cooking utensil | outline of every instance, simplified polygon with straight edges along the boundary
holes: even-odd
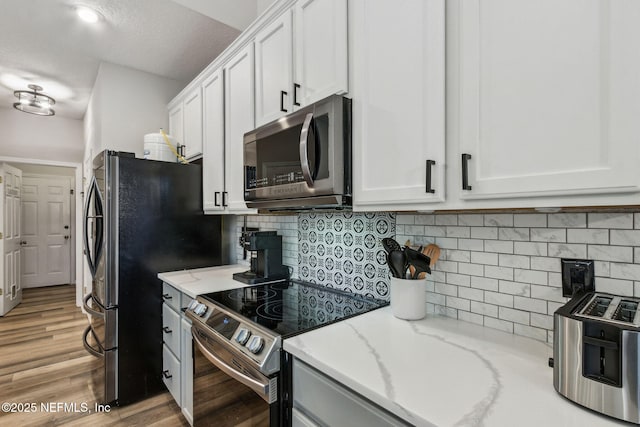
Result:
[[[431,259],[427,256],[422,253],[410,248],[406,247],[405,246],[404,251],[407,261],[411,279],[418,279],[420,274],[425,273],[431,273],[430,265]]]
[[[388,254],[389,254],[393,251],[400,251],[403,249],[402,248],[398,242],[391,238],[384,238],[383,237],[382,242],[383,247]]]
[[[438,245],[434,244],[428,244],[422,251],[422,253],[430,258],[430,263],[429,267],[432,269],[439,258],[440,254],[440,249]],[[426,273],[421,273],[416,277],[419,279],[423,279],[426,277]]]
[[[387,259],[389,268],[393,276],[399,278],[404,278],[404,273],[405,275],[407,261],[405,252],[401,249],[399,250],[394,250],[390,252]]]

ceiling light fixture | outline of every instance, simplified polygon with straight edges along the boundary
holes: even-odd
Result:
[[[96,11],[90,8],[84,6],[80,6],[76,8],[77,15],[84,21],[88,23],[95,23],[99,20],[101,15]]]
[[[44,89],[40,86],[29,83],[28,87],[32,91],[22,90],[14,91],[14,95],[18,98],[18,102],[13,103],[14,108],[23,112],[33,114],[45,116],[52,116],[56,113],[51,107],[55,104],[55,100],[49,96],[39,92]]]

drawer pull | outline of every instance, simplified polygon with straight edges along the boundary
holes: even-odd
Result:
[[[163,373],[163,375],[165,379],[169,379],[173,377],[172,376],[169,372],[171,371],[167,370],[164,370]]]
[[[166,327],[163,327],[163,331],[168,334],[173,332],[172,331],[169,327],[164,326]]]
[[[173,297],[169,294],[167,293],[162,295],[163,300],[171,300],[172,298]]]

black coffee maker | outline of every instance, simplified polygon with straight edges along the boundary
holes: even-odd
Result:
[[[278,235],[276,231],[256,231],[248,234],[244,241],[243,245],[244,249],[251,252],[250,265],[250,270],[240,273],[233,274],[233,279],[248,284],[256,284],[275,281],[289,278],[289,271],[288,267],[282,264],[282,236]]]

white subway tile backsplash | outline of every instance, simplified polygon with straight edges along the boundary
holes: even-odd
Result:
[[[467,238],[471,237],[470,236],[470,227],[460,226],[446,226],[446,237]]]
[[[480,302],[484,301],[484,291],[480,289],[469,288],[465,287],[460,287],[458,290],[458,297],[466,299]]]
[[[588,259],[595,259],[607,261],[624,262],[629,263],[633,262],[633,248],[629,247],[619,246],[593,245],[588,245]]]
[[[547,339],[547,330],[519,324],[514,324],[514,334],[520,335],[531,338],[536,340],[545,342]]]
[[[485,250],[484,249],[484,241],[479,239],[458,239],[458,248],[462,250],[481,251]]]
[[[548,285],[554,287],[561,287],[562,285],[562,277],[561,273],[552,272],[548,272]]]
[[[508,281],[504,280],[499,280],[499,292],[504,294],[508,294],[522,296],[530,296],[530,291],[531,285],[529,284],[517,282]]]
[[[609,244],[609,230],[605,229],[567,229],[567,243],[578,243],[601,244]]]
[[[464,262],[470,262],[470,251],[457,250],[449,249],[446,254],[447,258],[447,260],[451,261]]]
[[[485,291],[485,297],[484,302],[491,304],[500,306],[513,308],[513,303],[514,299],[513,295],[496,292]]]
[[[427,302],[430,303],[437,305],[445,305],[446,299],[446,294],[442,294],[435,292],[427,292]]]
[[[499,254],[499,266],[519,268],[528,269],[530,265],[530,258],[526,256],[518,255]]]
[[[435,240],[436,244],[442,249],[457,249],[457,239],[455,238],[437,237]]]
[[[485,266],[485,276],[491,278],[507,280],[513,280],[513,268],[507,267]]]
[[[404,228],[404,233],[407,235],[416,236],[421,235],[419,236],[425,235],[425,228],[427,227],[420,225],[405,225]],[[398,242],[402,244],[405,242]]]
[[[565,298],[562,302],[555,302],[549,301],[548,304],[548,310],[547,314],[549,315],[553,315],[557,310],[569,300],[569,298]]]
[[[529,325],[530,321],[529,316],[529,312],[503,307],[499,307],[499,311],[498,315],[499,319],[505,320],[513,322],[522,324]]]
[[[595,286],[597,291],[627,296],[634,296],[634,288],[633,281],[629,280],[625,280],[605,278],[600,278],[595,281]]]
[[[548,255],[552,257],[569,258],[581,258],[583,259],[587,257],[587,245],[583,244],[576,244],[554,243],[548,243]]]
[[[594,272],[596,277],[610,277],[610,267],[611,263],[610,262],[602,261],[594,261]]]
[[[640,246],[640,230],[610,230],[610,237],[611,239],[610,244],[613,245],[636,246]]]
[[[516,308],[532,312],[535,312],[543,314],[547,313],[547,300],[542,300],[524,297],[518,296],[514,296],[514,308]]]
[[[633,214],[629,213],[588,213],[588,227],[591,228],[625,229],[633,229],[634,222],[633,218]]]
[[[531,270],[542,270],[552,272],[560,272],[562,267],[561,268],[561,263],[560,259],[556,258],[544,257],[531,257]]]
[[[475,264],[462,262],[458,262],[458,272],[462,274],[473,276],[484,276],[484,266],[480,264]],[[639,279],[640,281],[640,276]]]
[[[447,273],[447,283],[459,286],[464,286],[469,287],[470,285],[470,276],[461,274],[453,273]]]
[[[415,214],[414,219],[415,224],[428,225],[435,225],[435,216],[433,215],[416,215]]]
[[[421,215],[417,216],[412,214],[402,214],[398,213],[396,217],[396,224],[399,225],[412,225],[415,223],[415,219],[416,217],[420,217],[426,220],[428,219],[432,221],[433,221],[433,216],[427,215]]]
[[[479,214],[459,214],[458,217],[458,225],[465,226],[484,226],[484,219],[483,215]]]
[[[432,225],[434,226],[425,226],[424,229],[424,236],[435,237],[445,237],[446,235],[446,227],[444,226],[438,226]]]
[[[440,271],[447,272],[451,272],[456,273],[457,271],[457,262],[450,261],[439,259],[434,267],[434,268]]]
[[[547,243],[541,242],[533,242],[516,241],[514,244],[514,253],[520,255],[547,256]]]
[[[512,254],[513,252],[514,245],[512,241],[490,240],[485,240],[484,242],[485,252],[491,252]]]
[[[444,283],[435,283],[435,292],[441,294],[451,296],[457,296],[458,287],[457,286]]]
[[[534,227],[543,228],[547,227],[547,214],[514,214],[514,227]]]
[[[495,319],[491,317],[485,317],[484,322],[484,326],[489,327],[495,329],[501,330],[508,333],[513,333],[514,329],[514,323],[503,320]]]
[[[485,290],[497,292],[499,289],[499,283],[498,279],[483,277],[471,276],[471,287]]]
[[[558,213],[554,214],[548,214],[548,227],[575,228],[586,228],[587,224],[586,213]]]
[[[498,227],[470,227],[471,234],[471,238],[478,239],[498,239]]]
[[[478,252],[471,252],[471,262],[474,263],[488,265],[498,265],[498,253]]]
[[[484,214],[484,225],[487,226],[509,227],[513,227],[513,214]]]
[[[458,225],[458,222],[457,215],[445,214],[439,214],[435,215],[435,224],[438,225]]]
[[[548,242],[566,242],[566,229],[554,228],[530,228],[530,235],[531,241]]]
[[[494,317],[498,317],[498,306],[482,302],[475,301],[471,301],[470,305],[471,307],[471,312],[479,314],[486,316]]]
[[[550,330],[553,330],[554,326],[553,325],[553,316],[543,314],[535,313],[530,313],[530,325],[534,327]]]
[[[469,300],[451,296],[447,296],[446,299],[446,306],[449,307],[461,310],[469,311],[470,309],[470,302]]]
[[[614,263],[610,263],[610,278],[633,280],[640,280],[640,264]]]
[[[529,240],[529,228],[498,228],[498,239],[503,240],[525,241]]]
[[[547,285],[548,281],[548,276],[547,272],[534,270],[514,269],[514,281],[519,282],[542,285]]]
[[[563,302],[566,300],[562,295],[562,288],[558,287],[545,286],[539,285],[531,285],[531,297],[537,299],[558,302]]]

